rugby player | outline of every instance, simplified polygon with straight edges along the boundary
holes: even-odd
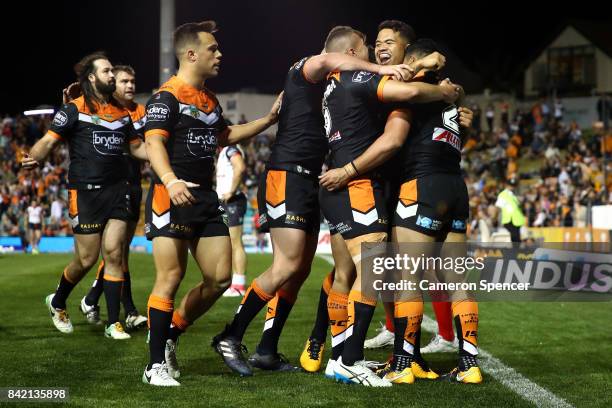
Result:
[[[415,41],[416,35],[412,27],[404,22],[396,20],[387,20],[380,23],[378,27],[378,33],[375,45],[375,54],[378,64],[397,64],[403,62],[406,46]],[[438,332],[426,346],[421,350],[423,353],[455,351],[458,346],[458,341],[453,332],[451,306],[450,302],[435,300],[443,298],[432,293],[432,304],[438,325]],[[364,348],[373,349],[394,345],[393,315],[394,311],[393,303],[385,302],[386,323],[379,330],[379,334],[373,338],[366,340],[364,344]],[[394,186],[390,186],[389,193],[392,198],[389,202],[390,208],[394,210],[397,199],[396,189],[400,187],[393,182]],[[472,113],[467,107],[459,107],[460,120],[471,122]],[[396,169],[391,168],[389,174],[397,174]],[[388,167],[393,167],[393,163],[388,162]]]
[[[214,159],[218,147],[234,144],[259,134],[277,121],[281,97],[277,98],[270,112],[263,118],[241,125],[227,126],[216,96],[205,86],[206,81],[218,75],[222,55],[214,35],[217,30],[214,20],[180,25],[174,32],[174,48],[179,64],[178,73],[160,87],[159,91],[152,96],[146,107],[145,144],[155,176],[147,198],[145,231],[148,239],[153,240],[153,253],[156,271],[155,283],[148,302],[150,360],[142,376],[143,382],[158,386],[178,386],[180,373],[176,359],[176,347],[179,336],[199,317],[205,313],[229,286],[231,277],[231,245],[226,217],[213,186]],[[175,309],[174,298],[186,270],[188,251],[192,254],[202,274],[202,281],[184,296],[179,307]]]
[[[320,212],[318,202],[318,176],[328,149],[323,130],[323,120],[320,109],[323,92],[323,81],[328,73],[335,70],[365,69],[385,75],[390,74],[401,80],[410,74],[406,66],[381,67],[355,57],[366,49],[361,37],[350,27],[341,27],[331,31],[327,41],[339,39],[345,46],[340,53],[328,53],[304,58],[292,66],[285,81],[283,103],[276,140],[258,191],[258,203],[261,226],[271,232],[274,258],[271,267],[253,281],[245,295],[232,322],[213,340],[213,346],[232,370],[244,376],[252,375],[251,365],[262,369],[283,371],[295,369],[277,352],[278,339],[301,286],[308,274],[317,244]],[[250,322],[267,303],[268,309],[262,339],[248,362],[242,353],[242,338]]]
[[[466,241],[466,227],[469,214],[469,201],[466,186],[460,171],[461,151],[464,134],[456,105],[443,102],[433,102],[409,107],[412,113],[410,134],[400,153],[402,182],[396,210],[393,216],[393,241],[400,243],[433,243],[437,241],[452,244],[443,246],[441,257],[455,253]],[[421,294],[409,292],[395,303],[395,335],[393,360],[379,375],[393,382],[413,382],[412,361],[419,356],[420,326],[423,315],[423,302]],[[448,376],[451,380],[463,383],[482,383],[482,376],[477,361],[478,305],[471,294],[463,291],[449,292],[459,345],[459,364]],[[410,63],[438,49],[433,40],[421,39],[410,45],[406,50],[405,62]],[[435,83],[438,77],[432,72],[422,69],[412,81]],[[450,280],[455,279],[454,271],[447,271],[441,279]],[[417,274],[411,276],[418,278]]]
[[[376,298],[361,294],[361,242],[384,242],[387,236],[387,214],[380,175],[375,172],[361,173],[354,162],[384,131],[385,137],[396,141],[395,148],[399,148],[408,131],[406,117],[407,113],[401,110],[394,110],[388,117],[381,115],[382,104],[408,101],[422,103],[440,100],[455,100],[458,94],[457,87],[446,80],[438,86],[417,86],[397,81],[391,81],[386,77],[363,71],[349,72],[335,72],[329,75],[323,102],[325,128],[331,151],[332,167],[343,170],[351,176],[358,176],[348,186],[336,191],[321,190],[321,205],[326,218],[340,233],[356,266],[356,276],[348,297],[348,320],[342,354],[334,364],[335,379],[370,386],[384,387],[392,385],[389,381],[379,378],[367,367],[363,358],[363,343],[376,303]],[[367,60],[367,50],[359,56]]]
[[[76,285],[96,262],[101,251],[106,267],[104,291],[108,310],[108,324],[105,330],[105,336],[114,339],[126,339],[130,338],[119,321],[120,296],[124,279],[122,267],[126,236],[127,222],[130,218],[130,193],[123,154],[128,144],[131,155],[142,160],[147,160],[145,148],[135,132],[128,112],[113,96],[116,86],[111,63],[103,53],[96,53],[85,56],[75,67],[82,95],[62,107],[56,114],[48,132],[33,146],[30,154],[22,160],[22,166],[27,169],[37,167],[61,141],[69,144],[69,214],[74,234],[75,256],[64,270],[56,292],[47,296],[46,303],[55,326],[61,333],[73,333],[73,327],[66,310],[66,299]]]
[[[242,240],[243,222],[247,207],[247,198],[242,189],[244,173],[246,169],[244,151],[240,145],[225,146],[219,153],[216,169],[216,191],[228,217],[229,232],[232,248],[232,282],[230,287],[224,292],[223,296],[230,297],[244,296],[245,291],[247,259]]]
[[[128,221],[122,267],[124,272],[124,279],[121,296],[121,302],[124,308],[126,329],[132,329],[141,327],[146,324],[147,318],[139,314],[133,300],[131,285],[131,277],[129,271],[129,250],[140,215],[140,207],[142,200],[141,171],[141,162],[126,155],[128,175],[130,189],[130,217]],[[123,107],[129,111],[135,131],[143,139],[142,133],[146,119],[144,105],[134,102],[136,81],[135,72],[131,66],[123,65],[115,65],[112,71],[115,77],[116,89],[113,96]],[[104,261],[102,260],[98,267],[98,272],[94,282],[89,292],[81,301],[80,310],[90,324],[101,324],[98,302],[103,292],[104,274]],[[69,92],[65,90],[64,94],[68,96]]]

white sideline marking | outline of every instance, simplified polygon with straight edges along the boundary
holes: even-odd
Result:
[[[512,368],[506,365],[500,360],[481,348],[479,348],[479,363],[484,372],[490,375],[497,381],[505,386],[523,398],[539,407],[555,407],[572,408],[573,406],[563,399],[528,379]],[[422,324],[422,329],[436,334],[438,329],[436,321],[424,314]]]
[[[528,379],[512,368],[508,366],[488,352],[479,347],[479,363],[484,372],[491,376],[497,381],[511,390],[526,400],[534,404],[538,407],[555,408],[574,408],[574,406],[551,392]],[[429,332],[436,333],[438,329],[437,322],[428,316],[424,315],[422,323],[422,329]],[[333,265],[334,263],[332,255],[319,254],[318,256]]]

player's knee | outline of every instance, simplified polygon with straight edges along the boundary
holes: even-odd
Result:
[[[342,293],[346,293],[351,288],[354,278],[354,271],[352,268],[349,270],[336,269],[333,283],[332,287],[337,291],[342,291]]]
[[[180,269],[175,271],[171,270],[164,271],[161,275],[158,271],[154,287],[154,292],[169,297],[175,293],[181,281],[182,274],[181,274]]]
[[[97,261],[98,259],[98,254],[96,253],[81,253],[76,260],[77,260],[81,270],[86,271],[92,268]]]
[[[231,284],[231,275],[226,276],[221,276],[210,279],[205,279],[202,284],[209,287],[216,293],[223,292],[229,288]]]
[[[300,270],[302,266],[302,257],[296,254],[296,255],[277,257],[275,256],[272,267],[275,276],[279,276],[286,275],[291,276],[297,274]]]
[[[120,250],[116,250],[118,251],[113,251],[105,253],[105,262],[109,265],[114,265],[120,267],[122,267],[123,263],[122,251]]]

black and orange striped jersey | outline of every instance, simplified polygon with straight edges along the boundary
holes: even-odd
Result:
[[[146,121],[146,111],[144,105],[135,103],[127,109],[129,112],[135,131],[139,138],[144,139],[144,128]],[[126,153],[127,166],[128,170],[127,176],[129,184],[136,186],[140,186],[141,180],[141,168],[142,162]]]
[[[96,112],[89,111],[83,95],[66,104],[57,112],[50,126],[48,133],[56,138],[67,142],[69,146],[69,155],[70,161],[68,177],[71,188],[94,188],[91,186],[103,186],[126,180],[126,165],[123,153],[127,150],[127,143],[136,141],[138,137],[134,130],[129,112],[115,101],[104,105],[96,104]]]
[[[323,113],[325,130],[331,152],[331,161],[332,167],[339,168],[360,156],[383,132],[386,119],[382,113],[385,107],[382,103],[382,90],[389,77],[363,71],[345,71],[343,72],[333,72],[329,74],[323,98]]]
[[[218,139],[228,130],[226,122],[222,114],[222,109],[215,95],[206,88],[200,90],[186,83],[178,77],[174,76],[161,86],[158,92],[147,102],[146,112],[145,137],[153,135],[160,135],[166,138],[166,147],[172,169],[176,175],[181,179],[199,184],[202,188],[211,189],[214,171],[214,160],[218,144]],[[154,182],[160,183],[157,175]]]
[[[412,113],[411,126],[409,134],[397,157],[400,159],[402,169],[401,174],[404,181],[439,173],[461,174],[460,163],[463,143],[460,126],[458,120],[458,108],[454,105],[442,101],[422,104],[409,104]],[[421,77],[417,80],[435,83],[437,78]]]
[[[276,139],[273,145],[269,162],[269,167],[293,165],[301,166],[314,174],[319,174],[328,149],[323,129],[323,118],[321,112],[321,101],[323,92],[324,82],[314,83],[305,75],[303,68],[309,57],[305,57],[292,66],[286,77]]]

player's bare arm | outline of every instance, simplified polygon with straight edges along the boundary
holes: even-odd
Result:
[[[137,138],[130,141],[129,146],[130,155],[135,158],[143,161],[147,161],[148,159],[145,143],[141,143],[143,142],[138,138]]]
[[[344,187],[351,180],[361,175],[366,174],[381,165],[394,155],[401,147],[406,139],[410,130],[411,115],[409,110],[395,110],[388,117],[383,134],[362,154],[354,160],[341,168],[332,169],[320,176],[320,185],[330,191],[336,190]]]
[[[387,66],[379,65],[342,53],[329,53],[315,56],[308,59],[304,65],[303,71],[305,76],[312,82],[319,82],[325,79],[330,72],[337,71],[346,71],[359,70],[372,72],[381,75],[388,75],[397,80],[409,80],[414,75],[415,71],[407,64],[403,64]]]
[[[197,187],[197,184],[187,182],[178,178],[174,173],[171,167],[167,151],[165,146],[166,138],[160,134],[151,134],[147,135],[145,144],[148,157],[152,167],[163,183],[168,191],[172,203],[178,206],[188,206],[195,202],[195,199],[189,191],[188,187]]]
[[[387,81],[382,90],[382,101],[386,103],[395,102],[428,103],[442,100],[448,103],[454,103],[458,98],[460,94],[460,87],[452,83],[449,79],[445,79],[439,85],[433,85],[421,82],[405,83],[397,81]]]
[[[39,140],[35,144],[32,148],[29,154],[25,155],[21,162],[21,164],[24,169],[31,169],[36,167],[44,160],[60,141],[56,136],[48,132]]]
[[[411,66],[412,70],[416,73],[422,70],[438,71],[444,67],[446,62],[446,57],[438,52],[434,52],[414,62]]]

